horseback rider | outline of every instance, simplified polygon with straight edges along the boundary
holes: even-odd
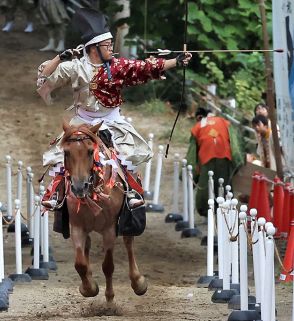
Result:
[[[121,91],[123,87],[141,84],[153,79],[164,79],[164,71],[177,66],[187,66],[192,56],[189,52],[185,52],[172,59],[161,59],[151,58],[144,60],[132,60],[124,58],[113,58],[113,50],[112,35],[108,29],[104,15],[92,9],[84,9],[77,11],[74,19],[78,24],[83,33],[82,39],[84,44],[82,58],[78,59],[76,50],[66,50],[51,60],[44,63],[39,67],[38,82],[38,92],[47,104],[51,103],[50,93],[55,89],[71,83],[74,94],[74,102],[70,109],[74,108],[75,114],[70,123],[72,125],[79,125],[84,123],[94,125],[103,121],[102,130],[108,129],[111,134],[113,145],[121,164],[135,177],[138,165],[149,160],[152,156],[152,152],[146,142],[137,132],[130,123],[121,116],[120,111],[123,101]],[[44,154],[43,161],[44,166],[49,164],[56,165],[54,169],[57,174],[61,171],[64,156],[57,140],[50,150]],[[142,204],[140,200],[132,200],[130,206],[135,207]],[[43,204],[46,208],[54,207],[45,197]],[[49,190],[48,196],[55,189]]]

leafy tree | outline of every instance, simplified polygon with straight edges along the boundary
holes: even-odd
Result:
[[[188,49],[192,50],[219,49],[262,49],[262,31],[258,3],[251,0],[190,0],[188,4]],[[265,85],[264,77],[263,56],[257,53],[249,54],[206,54],[195,55],[190,66],[189,78],[197,80],[204,84],[215,82],[218,86],[218,94],[224,97],[232,96],[236,97],[238,106],[244,109],[251,110],[256,102],[260,101]],[[165,48],[177,50],[181,50],[183,45],[185,22],[184,23],[185,9],[183,0],[174,0],[140,1],[130,0],[131,16],[127,21],[130,26],[130,38],[139,38],[144,43],[144,34],[147,33],[147,49]],[[271,29],[271,7],[267,7],[268,28]],[[161,92],[163,86],[159,83],[155,83],[153,93]],[[179,81],[169,80],[168,86],[174,82],[177,90],[170,90],[174,94],[178,89]],[[109,10],[119,10],[108,3],[105,8]],[[144,58],[144,50],[141,46],[140,58]],[[169,93],[162,95],[166,100]],[[178,75],[178,71],[173,71],[174,76]],[[145,20],[148,24],[145,30]],[[174,99],[179,100],[179,96]],[[145,6],[147,2],[147,11]]]

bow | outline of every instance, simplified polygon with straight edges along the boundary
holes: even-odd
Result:
[[[186,76],[186,68],[184,64],[183,66],[182,90],[181,93],[180,106],[177,113],[171,132],[169,138],[168,142],[166,147],[165,158],[167,158],[170,144],[174,130],[180,114],[182,110],[184,103],[185,88]],[[188,5],[187,0],[184,0],[185,12],[184,34],[184,41],[183,48],[183,52],[186,52],[187,50],[187,31],[188,11]]]

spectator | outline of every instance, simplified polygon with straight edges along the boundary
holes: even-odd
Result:
[[[252,120],[252,125],[255,130],[257,134],[257,155],[259,156],[262,166],[269,168],[276,171],[276,164],[274,150],[274,146],[271,129],[269,125],[269,121],[266,116],[261,114],[257,114]]]
[[[65,50],[65,38],[66,26],[70,19],[67,13],[65,8],[64,1],[60,0],[39,0],[39,9],[41,17],[42,23],[46,26],[48,34],[48,44],[44,47],[39,50],[42,51],[50,51],[61,52]]]
[[[219,178],[224,178],[224,185],[231,184],[231,180],[235,169],[244,163],[244,156],[235,131],[228,121],[221,117],[217,117],[207,110],[203,108],[199,108],[196,113],[196,117],[197,121],[191,131],[192,132],[187,158],[189,164],[195,164],[194,169],[194,180],[198,183],[196,195],[196,209],[201,216],[207,216],[208,206],[208,171],[212,170],[214,173],[214,190],[217,191]]]
[[[255,116],[260,115],[262,115],[266,117],[267,119],[268,117],[268,106],[266,104],[262,103],[258,103],[255,107],[254,110],[254,114]]]
[[[36,5],[34,0],[0,0],[0,10],[5,16],[5,24],[3,28],[2,29],[3,32],[10,32],[13,28],[15,21],[15,13],[18,7],[21,7],[24,12],[25,12],[27,24],[25,30],[23,31],[29,33],[33,31],[33,17]]]

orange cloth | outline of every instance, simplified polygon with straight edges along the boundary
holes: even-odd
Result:
[[[202,127],[203,121],[197,122],[191,131],[192,135],[195,137],[198,148],[198,156],[201,164],[204,165],[209,161],[214,158],[227,158],[232,161],[232,159],[228,127],[229,127],[230,123],[226,120],[222,118],[214,116],[208,116],[206,125]]]

